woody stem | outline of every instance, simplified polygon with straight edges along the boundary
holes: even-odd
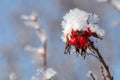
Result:
[[[98,58],[100,62],[101,62],[107,73],[107,77],[109,80],[113,80],[113,76],[111,74],[108,66],[104,60],[98,49],[93,45],[92,47],[95,51],[98,57],[97,60]]]

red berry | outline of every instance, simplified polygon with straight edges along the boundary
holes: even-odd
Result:
[[[80,48],[83,48],[84,44],[83,39],[83,37],[79,37],[78,40],[79,40],[79,44]]]
[[[79,37],[78,39],[80,48],[83,48],[88,42],[88,37],[84,36],[85,37]]]
[[[78,41],[77,38],[71,38],[69,41],[70,44],[74,46],[77,46],[78,45]]]
[[[88,37],[85,36],[83,39],[83,41],[84,45],[88,43]]]
[[[73,28],[72,31],[72,37],[77,37],[77,33]]]

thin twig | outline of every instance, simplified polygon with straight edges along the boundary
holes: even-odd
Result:
[[[47,50],[47,39],[46,39],[42,42],[44,50],[43,59],[44,63],[43,61],[44,65],[44,68],[46,71],[47,67],[47,60],[46,56]],[[37,31],[40,36],[44,35],[46,37],[42,30],[41,31],[40,26],[37,30]]]
[[[92,73],[90,75],[92,79],[93,80],[95,80],[95,78]]]
[[[31,14],[33,15],[27,16],[23,15],[22,17],[25,21],[26,20],[25,24],[28,26],[29,26],[35,29],[37,33],[40,38],[43,48],[42,47],[43,51],[41,55],[40,53],[40,57],[44,60],[42,60],[43,62],[43,67],[45,72],[47,69],[47,54],[46,56],[47,52],[47,37],[45,33],[41,27],[40,26],[37,15],[35,14]],[[43,72],[40,72],[42,79],[42,80],[48,80],[44,74]],[[39,54],[40,52],[38,49]],[[52,80],[52,78],[50,79],[49,80]],[[27,21],[27,20],[28,20],[29,21]]]
[[[90,70],[88,73],[88,78],[89,76],[90,80],[96,80],[92,72]]]
[[[119,7],[117,3],[117,5],[113,2],[115,1],[109,0],[105,0],[104,2],[108,3],[110,5],[119,12],[120,12],[120,7]]]

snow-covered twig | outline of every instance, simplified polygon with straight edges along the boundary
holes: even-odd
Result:
[[[46,34],[40,26],[38,20],[37,14],[36,13],[32,13],[32,14],[28,16],[24,15],[21,16],[23,20],[24,18],[25,22],[24,22],[26,26],[30,27],[35,29],[40,39],[43,46],[42,48],[35,48],[30,46],[26,46],[25,49],[32,52],[36,53],[40,55],[40,59],[41,57],[43,62],[44,68],[37,69],[37,74],[35,75],[40,75],[42,80],[52,80],[52,77],[56,75],[57,73],[54,69],[50,68],[47,67],[47,59],[46,55],[47,51],[47,38]],[[38,79],[34,76],[33,75],[32,80],[36,80]]]
[[[24,22],[26,26],[31,27],[35,29],[37,33],[40,38],[41,41],[43,45],[43,48],[35,49],[37,48],[27,47],[25,48],[30,51],[30,50],[35,52],[42,53],[43,61],[44,65],[44,69],[47,69],[47,60],[46,56],[47,48],[47,43],[46,45],[47,41],[47,37],[45,33],[40,26],[37,15],[35,12],[33,13],[32,14],[27,16],[28,15],[23,15],[20,17],[26,21]],[[43,52],[40,52],[41,51]]]
[[[120,12],[120,1],[118,0],[96,0],[100,2],[105,2],[109,4],[119,12]]]
[[[53,76],[54,76],[58,73],[54,70],[55,69],[49,68],[42,74],[44,75],[44,79],[47,80],[51,80]]]
[[[101,54],[98,49],[98,48],[95,47],[94,43],[95,42],[90,39],[90,38],[94,38],[93,37],[97,39],[103,39],[105,33],[104,30],[100,29],[98,25],[97,26],[97,21],[99,20],[97,15],[96,14],[94,15],[90,13],[88,13],[79,9],[75,8],[75,9],[68,11],[70,12],[66,14],[63,18],[62,24],[63,30],[63,34],[62,38],[65,43],[66,43],[65,51],[66,55],[68,52],[70,55],[71,50],[71,46],[75,48],[76,54],[82,55],[81,56],[85,59],[86,56],[89,52],[90,50],[96,57],[94,58],[97,58],[102,64],[107,73],[107,77],[109,80],[113,80],[113,76],[111,74],[108,66],[104,60]],[[92,79],[94,80],[94,78]],[[92,77],[92,74],[91,75]]]
[[[52,68],[47,68],[46,70],[42,69],[37,69],[37,74],[35,75],[41,75],[42,79],[43,80],[50,80],[58,73]]]
[[[93,71],[88,71],[88,72],[87,76],[91,79],[89,80],[96,80],[92,72]]]

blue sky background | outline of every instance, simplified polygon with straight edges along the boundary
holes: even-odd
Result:
[[[100,16],[101,20],[99,24],[102,28],[106,30],[106,35],[103,41],[100,41],[98,44],[101,52],[109,66],[111,71],[114,76],[115,80],[119,80],[120,78],[120,68],[119,70],[120,65],[119,61],[120,51],[120,39],[119,35],[120,33],[120,29],[119,25],[114,27],[113,28],[112,23],[117,20],[120,19],[120,13],[119,13],[109,5],[107,4],[102,3],[98,3],[94,0],[0,0],[0,80],[9,80],[9,77],[8,77],[11,72],[15,72],[17,76],[18,80],[30,80],[32,76],[33,74],[34,76],[37,67],[36,66],[32,64],[32,58],[31,53],[28,52],[24,50],[25,45],[31,45],[37,47],[41,46],[41,44],[34,30],[30,29],[29,28],[24,26],[23,21],[19,17],[23,14],[29,14],[33,11],[35,11],[38,13],[40,20],[41,26],[47,31],[48,35],[48,51],[47,55],[48,61],[48,66],[54,68],[58,73],[55,80],[90,80],[86,77],[86,73],[90,70],[93,70],[94,73],[98,74],[100,73],[96,73],[99,68],[99,64],[97,68],[92,66],[100,63],[97,63],[93,57],[89,57],[85,60],[82,59],[82,57],[77,57],[73,54],[68,56],[68,55],[63,54],[64,50],[64,44],[60,38],[62,33],[61,30],[62,30],[61,25],[62,18],[69,9],[72,9],[77,7],[81,9],[89,12],[96,13]]]

